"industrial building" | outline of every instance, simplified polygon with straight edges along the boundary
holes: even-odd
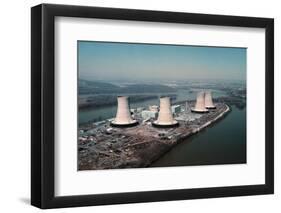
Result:
[[[158,110],[157,112],[149,110],[144,110],[141,112],[141,116],[143,120],[147,120],[153,118],[151,119],[156,119],[158,115]]]
[[[211,91],[207,91],[206,93],[205,91],[205,108],[210,109],[215,109],[216,107],[213,103]]]
[[[136,110],[136,112],[140,112],[145,109],[142,107],[138,107]]]
[[[171,108],[173,114],[180,113],[181,111],[181,106],[179,105],[173,105]]]
[[[151,105],[150,107],[149,105],[149,110],[154,112],[158,112],[159,111],[159,107],[156,105]]]
[[[208,112],[208,110],[205,106],[205,93],[203,92],[199,92],[197,95],[196,103],[194,107],[194,108],[191,109],[192,112],[200,113],[204,113]]]
[[[179,125],[177,121],[173,118],[173,114],[171,108],[171,106],[170,97],[161,97],[160,100],[160,108],[159,112],[158,119],[151,124],[156,127],[174,127]]]
[[[123,127],[134,126],[138,124],[138,121],[137,121],[132,118],[130,110],[129,105],[128,97],[124,96],[118,96],[117,99],[118,104],[117,109],[116,117],[115,118],[111,123],[112,126],[117,127]]]

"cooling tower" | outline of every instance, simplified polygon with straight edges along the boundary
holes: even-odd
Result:
[[[137,121],[132,119],[129,107],[128,97],[124,96],[118,96],[117,99],[118,103],[116,116],[114,120],[111,123],[112,126],[119,127],[127,127],[137,125],[138,123]]]
[[[204,92],[200,92],[197,94],[197,98],[196,102],[195,107],[191,109],[192,112],[201,113],[209,112],[207,111],[209,110],[205,108],[205,94]]]
[[[207,91],[205,94],[205,108],[210,109],[215,109],[216,108],[214,104],[213,105],[212,95],[210,91]]]
[[[178,123],[175,119],[174,121],[173,115],[171,109],[170,97],[164,97],[160,98],[160,108],[158,118],[157,120],[153,122],[153,125],[156,127],[171,127],[178,126]]]

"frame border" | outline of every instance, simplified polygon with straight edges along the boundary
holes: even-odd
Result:
[[[31,204],[41,209],[98,205],[130,203],[149,202],[177,200],[205,198],[270,194],[274,194],[274,19],[268,18],[216,15],[175,12],[142,10],[96,7],[79,6],[46,4],[41,4],[31,8]],[[265,184],[255,185],[220,187],[192,189],[169,190],[136,192],[70,196],[54,196],[55,183],[54,158],[54,123],[55,119],[54,102],[55,91],[54,84],[54,22],[56,16],[110,19],[140,21],[191,24],[264,28],[266,29],[265,67],[266,106],[265,149]]]

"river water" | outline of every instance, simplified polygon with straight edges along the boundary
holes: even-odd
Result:
[[[162,157],[152,164],[151,167],[176,166],[199,165],[221,164],[225,164],[246,163],[246,109],[239,109],[232,105],[232,111],[227,114],[223,119],[213,124],[195,135],[192,136],[174,147]]]

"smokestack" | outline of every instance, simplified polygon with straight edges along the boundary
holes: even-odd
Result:
[[[118,96],[117,99],[118,103],[116,116],[114,120],[111,123],[112,126],[121,127],[125,127],[137,125],[138,123],[137,121],[132,119],[129,107],[128,97],[124,96]]]
[[[171,106],[170,97],[163,97],[161,98],[160,99],[160,108],[158,118],[157,120],[153,122],[153,125],[156,127],[171,127],[178,126],[178,123],[175,119],[174,121],[173,115],[171,110]]]
[[[207,111],[209,110],[205,108],[205,94],[204,92],[200,92],[197,94],[197,98],[195,106],[193,109],[191,109],[192,112],[201,113],[209,112]]]
[[[209,92],[208,90],[205,94],[205,107],[208,109],[214,109],[217,107],[213,104],[212,95],[210,91]]]
[[[186,100],[185,107],[185,112],[189,112],[190,110],[190,108],[188,102]]]

